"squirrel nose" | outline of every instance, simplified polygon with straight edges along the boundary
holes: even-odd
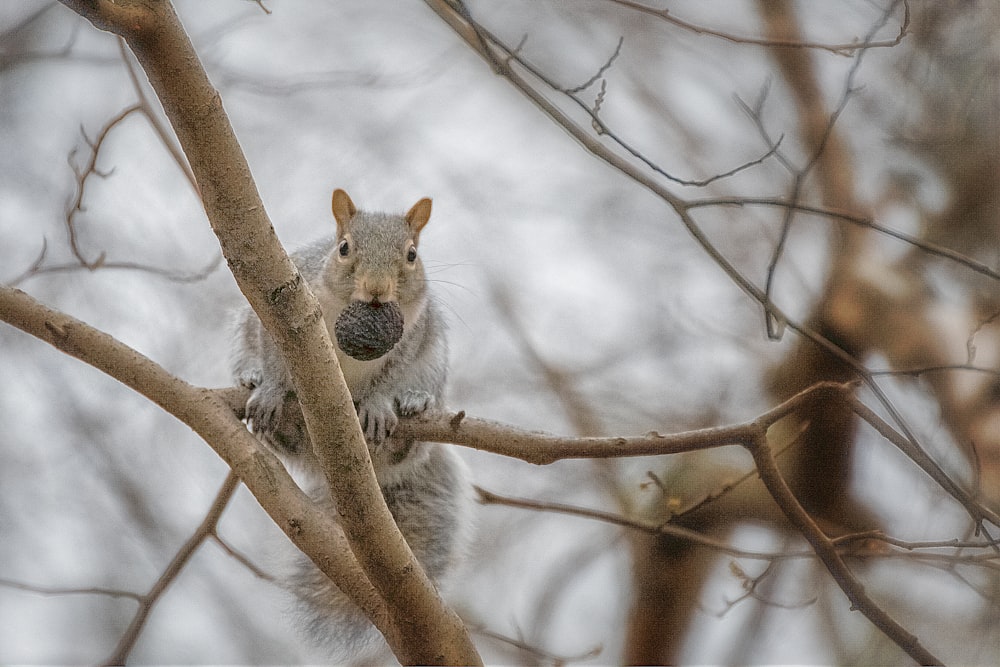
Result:
[[[360,290],[362,298],[360,300],[371,302],[382,302],[392,300],[394,293],[394,287],[391,280],[387,279],[374,279],[368,278],[361,281]]]

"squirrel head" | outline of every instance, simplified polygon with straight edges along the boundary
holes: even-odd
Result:
[[[336,275],[335,283],[341,290],[345,301],[362,301],[368,303],[380,303],[396,301],[407,303],[420,299],[425,292],[423,267],[417,252],[420,231],[427,225],[433,205],[430,198],[422,198],[404,215],[359,211],[345,191],[337,189],[332,194],[332,211],[337,225],[337,238],[329,261]]]

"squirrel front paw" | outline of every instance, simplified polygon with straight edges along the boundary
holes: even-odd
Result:
[[[245,388],[254,389],[263,383],[263,370],[256,368],[253,369],[245,370],[238,373],[237,378],[238,385]]]
[[[245,418],[250,424],[253,432],[259,434],[270,434],[276,430],[282,419],[286,390],[282,386],[262,384],[254,387],[247,402]]]
[[[380,445],[391,435],[398,423],[398,418],[395,411],[392,400],[383,396],[372,396],[361,402],[358,406],[358,415],[361,427],[368,442],[373,445]]]
[[[258,436],[277,453],[288,455],[299,455],[310,452],[310,443],[303,416],[294,391],[286,386],[279,385],[270,387],[264,385],[254,389],[247,403],[245,417],[254,433]]]
[[[361,423],[361,430],[365,432],[365,440],[374,445],[381,445],[395,431],[399,421],[399,417],[412,417],[424,412],[434,404],[434,396],[425,391],[419,391],[415,389],[406,389],[397,396],[390,398],[383,396],[371,396],[358,404],[358,419]]]
[[[435,399],[431,393],[417,390],[406,390],[394,399],[399,415],[404,417],[413,416],[421,414],[430,408],[433,404]]]
[[[407,417],[420,414],[429,409],[434,402],[434,398],[430,393],[416,390],[405,390],[400,395],[390,398],[383,396],[372,396],[358,404],[358,414],[362,429],[368,442],[375,445],[380,445],[391,436],[397,425],[400,417]]]

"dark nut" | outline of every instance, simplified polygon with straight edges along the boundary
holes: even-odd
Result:
[[[335,324],[335,334],[339,347],[347,354],[356,359],[364,361],[376,359],[388,353],[401,338],[403,331],[403,316],[396,302],[371,302],[355,301],[342,311]]]

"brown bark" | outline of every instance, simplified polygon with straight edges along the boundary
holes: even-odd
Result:
[[[399,532],[381,496],[352,403],[316,300],[279,244],[259,196],[248,165],[220,101],[170,3],[165,0],[136,0],[113,3],[106,0],[63,0],[65,4],[101,28],[116,33],[126,41],[149,78],[193,170],[210,223],[237,282],[282,353],[293,378],[316,454],[323,466],[351,549],[372,584],[388,605],[389,623],[380,628],[399,659],[404,662],[470,664],[481,662],[460,619],[446,607]]]
[[[329,514],[322,511],[301,491],[275,456],[262,447],[233,413],[232,406],[216,392],[193,386],[173,376],[152,361],[108,335],[64,314],[45,307],[23,292],[9,287],[0,287],[0,319],[93,366],[141,394],[188,425],[205,440],[236,473],[273,520],[299,548],[312,556],[319,567],[360,606],[379,628],[388,626],[388,615],[384,602],[376,593],[355,560],[342,530]]]

